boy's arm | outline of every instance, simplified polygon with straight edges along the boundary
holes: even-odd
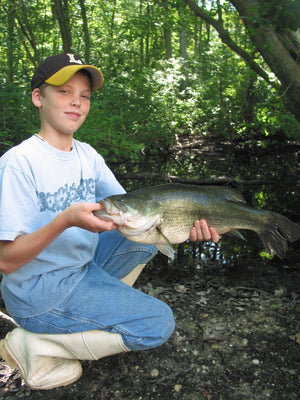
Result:
[[[66,229],[75,226],[94,232],[100,232],[114,229],[115,225],[110,222],[101,220],[94,216],[92,212],[103,207],[100,203],[76,203],[63,211],[54,218],[51,222],[32,233],[19,236],[13,241],[0,241],[0,272],[9,274],[17,270],[25,264],[36,257]]]
[[[115,225],[111,222],[102,220],[94,216],[93,212],[104,207],[99,203],[76,203],[63,211],[54,218],[51,222],[32,233],[19,236],[13,241],[0,241],[0,270],[2,273],[9,274],[17,270],[36,257],[65,230],[73,226],[76,226],[94,232],[100,232],[115,229]],[[192,241],[201,240],[211,240],[215,242],[219,241],[219,236],[217,232],[214,228],[209,228],[205,220],[195,221],[195,226],[191,229],[190,238]]]

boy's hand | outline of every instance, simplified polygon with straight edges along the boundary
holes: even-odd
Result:
[[[219,241],[220,237],[218,233],[215,228],[211,227],[208,227],[208,225],[205,219],[203,219],[195,221],[194,225],[190,232],[190,237],[188,238],[192,241],[207,241],[211,240],[216,243]]]
[[[98,210],[105,208],[102,204],[98,203],[75,203],[61,213],[64,216],[67,227],[76,226],[88,230],[92,232],[98,232],[109,231],[115,229],[116,225],[112,222],[103,220],[96,217],[92,212]]]

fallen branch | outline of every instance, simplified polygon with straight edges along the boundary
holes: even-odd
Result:
[[[136,180],[150,182],[156,182],[179,183],[201,185],[226,185],[233,184],[237,186],[240,185],[251,185],[274,184],[279,184],[274,180],[243,180],[230,177],[222,177],[213,179],[209,178],[203,178],[199,179],[193,178],[184,178],[168,174],[164,175],[156,173],[128,173],[116,172],[115,174],[119,180]]]

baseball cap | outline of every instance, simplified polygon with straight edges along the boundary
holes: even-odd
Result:
[[[54,86],[60,86],[64,84],[79,70],[84,69],[88,71],[91,77],[92,86],[92,90],[99,89],[103,83],[103,74],[97,67],[86,64],[77,56],[71,53],[63,53],[56,55],[50,56],[41,63],[35,72],[31,82],[32,90],[39,87],[44,83],[47,83]]]

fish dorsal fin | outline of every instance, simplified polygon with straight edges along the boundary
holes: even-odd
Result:
[[[239,192],[233,189],[228,189],[224,188],[223,192],[223,196],[227,201],[241,203],[246,203],[246,201],[243,195]]]

